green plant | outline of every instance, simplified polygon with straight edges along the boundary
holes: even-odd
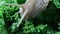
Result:
[[[24,23],[24,20],[23,22],[20,26],[19,29],[18,27],[16,31],[15,29],[17,24],[20,18],[20,14],[16,14],[19,10],[19,8],[15,6],[11,6],[1,5],[4,3],[12,3],[16,4],[16,3],[20,4],[25,3],[26,0],[0,0],[0,2],[2,2],[0,5],[0,34],[52,34],[50,33],[56,34],[60,34],[60,30],[59,32],[53,27],[59,28],[60,29],[59,27],[56,27],[57,25],[60,26],[59,21],[60,23],[60,11],[57,11],[60,9],[57,9],[60,8],[60,1],[59,3],[60,0],[54,0],[50,1],[49,5],[47,7],[44,11],[44,13],[43,11],[40,15],[39,13],[39,16],[36,17],[37,19],[34,18],[34,19],[30,21],[30,20]],[[35,20],[35,21],[34,22],[34,20]],[[36,23],[36,24],[35,25],[35,23]],[[21,29],[21,27],[22,27],[22,28]],[[56,8],[56,7],[57,7],[57,8]]]
[[[54,3],[56,7],[60,9],[60,0],[53,0],[53,4]]]

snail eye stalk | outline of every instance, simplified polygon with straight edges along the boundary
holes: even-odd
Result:
[[[28,12],[28,10],[25,10],[22,16],[17,25],[18,28],[19,26],[22,22]]]

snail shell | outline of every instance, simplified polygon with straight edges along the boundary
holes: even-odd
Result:
[[[33,18],[38,15],[38,14],[42,12],[42,10],[44,10],[47,6],[49,2],[49,0],[27,0],[26,2],[22,7],[23,9],[20,14],[21,16],[25,15],[23,13],[26,11],[24,10],[28,10],[28,11],[24,19],[30,18],[29,19]]]
[[[33,18],[43,11],[47,6],[49,2],[49,0],[36,0],[34,7],[30,15],[31,18]]]

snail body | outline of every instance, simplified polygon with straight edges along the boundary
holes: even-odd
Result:
[[[27,20],[26,19],[31,19],[38,15],[39,13],[41,13],[43,9],[44,10],[47,6],[49,2],[49,0],[27,0],[26,3],[22,6],[22,9],[19,9],[23,11],[20,11],[21,18],[17,26],[18,28],[20,23],[22,22],[23,19]],[[22,9],[23,9],[23,10]]]
[[[42,9],[43,10],[47,7],[49,0],[27,0],[27,1],[22,7],[24,10],[22,11],[21,11],[20,15],[23,16],[25,14],[22,14],[26,11],[25,10],[29,10],[28,11],[25,16],[24,19],[28,19],[29,17],[29,19],[33,18],[39,14],[41,11],[42,13]]]

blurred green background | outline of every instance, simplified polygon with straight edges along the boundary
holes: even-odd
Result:
[[[16,28],[16,25],[18,22],[20,18],[20,15],[19,14],[16,14],[19,11],[19,8],[15,6],[8,6],[8,5],[3,5],[4,3],[11,3],[11,4],[14,3],[14,4],[22,4],[25,3],[26,0],[0,0],[0,34],[60,34],[60,0],[52,0],[49,2],[49,4],[45,10],[40,14],[33,19],[32,20],[28,20],[28,22],[23,21],[19,28]],[[15,29],[16,28],[16,29]]]

